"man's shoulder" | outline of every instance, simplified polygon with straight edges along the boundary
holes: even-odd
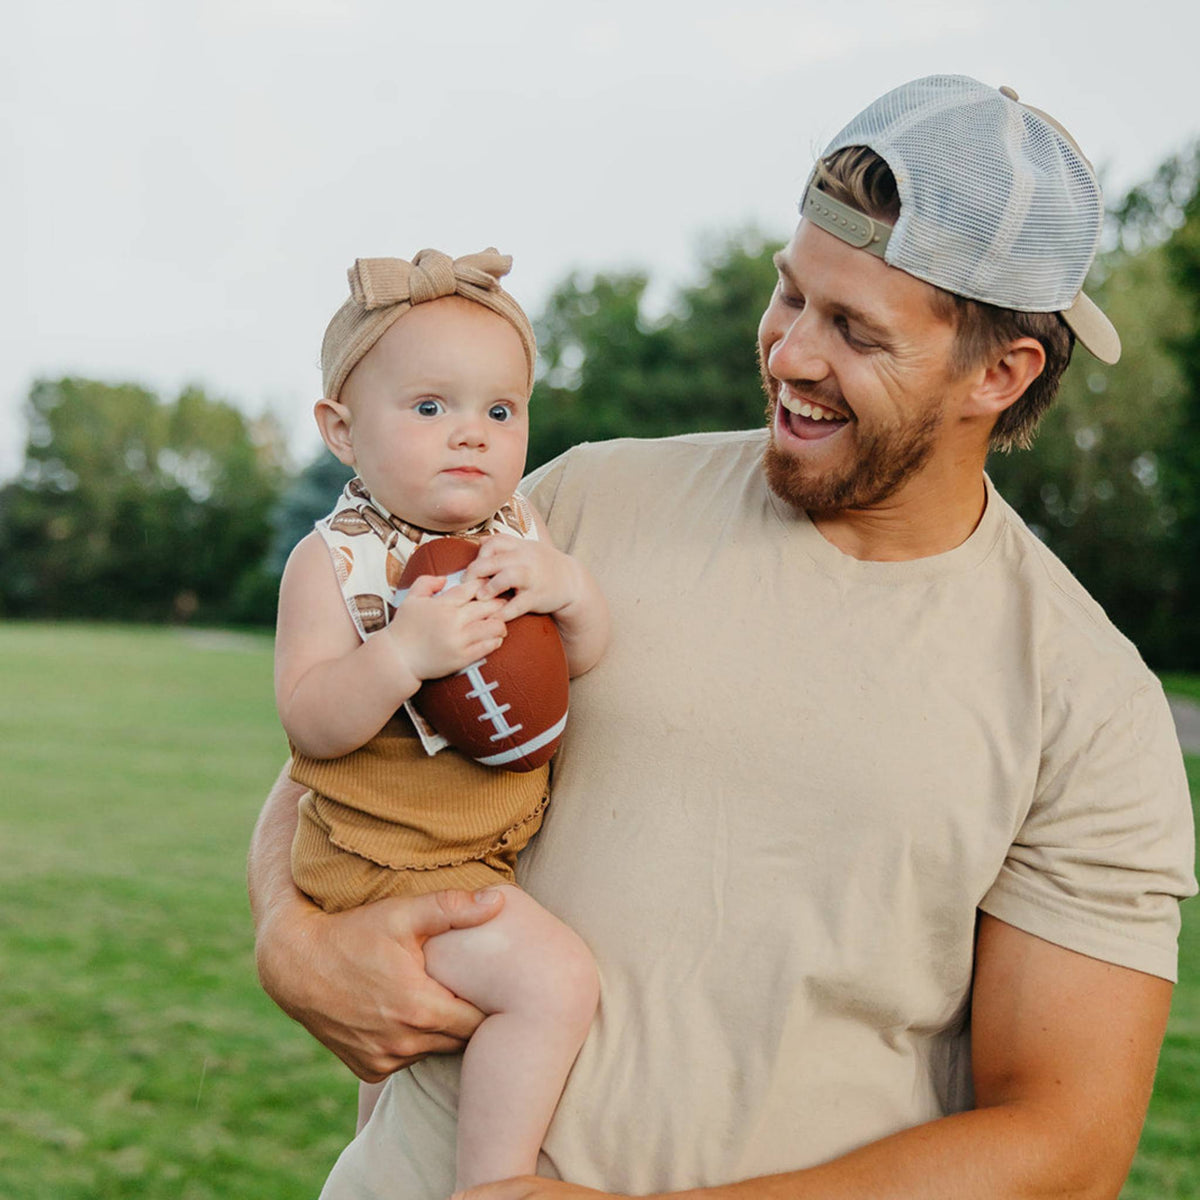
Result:
[[[690,433],[655,439],[622,438],[578,444],[529,474],[521,488],[544,513],[551,497],[563,491],[591,491],[597,488],[627,492],[679,487],[687,480],[709,476],[714,471],[750,473],[758,469],[766,439],[766,429]]]
[[[544,474],[565,467],[584,469],[600,465],[608,467],[621,466],[627,463],[640,465],[648,461],[693,461],[706,458],[736,457],[746,452],[760,455],[766,439],[766,429],[695,432],[659,438],[616,438],[602,441],[578,443],[530,474],[529,479],[535,481]]]
[[[1084,662],[1094,671],[1101,670],[1113,692],[1126,695],[1156,681],[1133,642],[1120,631],[1100,604],[1058,556],[1027,525],[1015,510],[1000,497],[1004,532],[1001,542],[1006,563],[1035,623],[1037,648],[1046,665],[1073,676]]]

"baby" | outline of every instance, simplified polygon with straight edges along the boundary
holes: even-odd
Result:
[[[423,948],[429,975],[486,1014],[464,1053],[458,1119],[457,1188],[535,1172],[539,1147],[597,1005],[595,964],[581,939],[512,883],[516,853],[539,828],[548,798],[548,767],[520,774],[484,767],[448,748],[407,703],[424,681],[452,674],[498,648],[508,621],[527,611],[550,614],[560,630],[572,676],[596,664],[608,640],[608,609],[585,567],[553,547],[541,519],[516,490],[524,469],[535,352],[534,334],[519,304],[498,285],[512,262],[492,249],[456,260],[428,249],[413,259],[358,260],[350,272],[351,296],[328,325],[322,349],[324,396],[314,408],[321,435],[333,454],[357,472],[332,511],[293,551],[281,582],[274,681],[279,712],[293,749],[292,777],[306,786],[292,855],[296,884],[327,911],[448,888],[501,888],[505,905],[488,924],[434,936]],[[465,534],[482,542],[478,555],[456,587],[439,577],[421,577],[397,608],[393,593],[413,548],[434,537]]]

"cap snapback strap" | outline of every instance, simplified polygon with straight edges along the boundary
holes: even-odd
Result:
[[[814,187],[810,187],[806,193],[801,214],[814,224],[856,248],[862,249],[882,259],[893,228],[890,224],[872,218]]]

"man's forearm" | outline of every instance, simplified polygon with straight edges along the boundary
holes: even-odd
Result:
[[[1037,1110],[1002,1106],[952,1115],[893,1135],[814,1168],[753,1178],[729,1185],[646,1196],[643,1200],[967,1200],[1112,1200],[1118,1195],[1127,1165],[1121,1168],[1117,1182],[1097,1183],[1091,1151],[1072,1141],[1071,1131]],[[456,1195],[455,1200],[624,1200],[615,1195],[539,1177],[526,1177],[489,1184]]]
[[[1044,1197],[1070,1197],[1074,1200],[1108,1200],[1117,1196],[1129,1163],[1097,1170],[1106,1153],[1081,1132],[1078,1141],[1053,1110],[1014,1104],[960,1113],[906,1130],[811,1169],[756,1178],[717,1188],[677,1194],[674,1200],[910,1200],[1039,1200]]]
[[[265,802],[252,835],[247,864],[248,889],[251,911],[257,930],[277,906],[292,903],[309,903],[292,882],[290,853],[297,822],[297,802],[305,789],[290,779],[285,765]]]

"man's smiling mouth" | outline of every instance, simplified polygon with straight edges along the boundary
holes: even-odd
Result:
[[[826,421],[843,422],[849,419],[845,416],[813,400],[796,396],[785,386],[780,389],[779,401],[790,413],[816,421]]]
[[[793,392],[788,385],[780,384],[778,395],[778,419],[781,425],[795,437],[804,440],[823,439],[839,432],[852,422],[849,417],[810,398]]]

